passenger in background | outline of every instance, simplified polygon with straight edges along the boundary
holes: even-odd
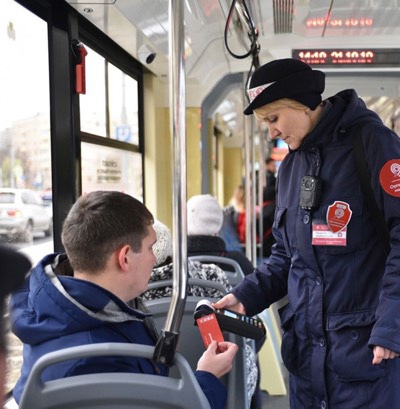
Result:
[[[239,185],[236,189],[234,194],[230,201],[230,206],[224,211],[233,211],[230,209],[234,209],[232,218],[234,221],[238,239],[241,244],[242,252],[246,244],[246,216],[245,193],[245,189],[243,185]],[[257,205],[255,208],[255,214],[258,219],[260,212],[259,207]],[[256,242],[259,242],[258,238]]]
[[[72,207],[63,225],[62,240],[67,254],[51,254],[43,258],[32,271],[22,288],[11,297],[12,330],[23,343],[23,362],[21,376],[14,389],[14,397],[18,403],[33,365],[43,354],[73,346],[106,342],[128,342],[153,346],[158,339],[151,316],[139,296],[146,290],[155,259],[152,249],[157,237],[153,228],[153,216],[141,202],[126,194],[114,191],[95,191],[81,196]],[[167,375],[168,367],[143,358],[123,357],[97,357],[70,361],[48,368],[43,375],[44,381],[76,375],[103,372],[125,372]],[[195,375],[212,408],[224,409],[226,400],[226,389],[218,378],[230,371],[238,346],[228,342],[212,342],[199,361]]]
[[[172,279],[173,275],[173,267],[172,258],[173,252],[171,232],[167,226],[158,220],[152,225],[156,233],[157,240],[153,246],[153,252],[156,257],[156,263],[151,274],[149,282]],[[188,260],[188,277],[195,278],[220,283],[226,288],[227,292],[232,289],[225,272],[219,267],[214,264],[204,263]],[[246,376],[248,397],[250,402],[254,395],[259,375],[258,371],[256,354],[252,347],[246,343]],[[189,285],[187,295],[202,297],[220,298],[223,294],[219,290],[195,285]],[[152,300],[158,298],[172,296],[172,288],[169,286],[148,290],[141,296],[145,300]]]
[[[277,183],[277,209],[274,224],[274,234],[277,241],[267,262],[262,264],[229,294],[215,304],[214,308],[226,308],[250,315],[258,313],[287,295],[289,301],[280,311],[283,333],[281,350],[283,361],[290,373],[290,405],[292,409],[327,408],[398,408],[400,400],[400,358],[400,332],[400,140],[364,102],[353,89],[344,90],[322,101],[325,84],[325,74],[296,59],[283,59],[270,62],[258,68],[252,75],[248,92],[250,104],[244,112],[267,125],[270,139],[283,139],[290,149],[279,168]]]
[[[223,222],[220,230],[218,234],[225,242],[227,252],[228,251],[234,251],[243,252],[243,246],[239,239],[239,235],[237,229],[237,213],[232,205],[228,204],[223,210]]]
[[[263,188],[263,200],[261,208],[258,205],[255,210],[256,224],[256,240],[257,244],[262,242],[263,248],[263,258],[267,258],[271,253],[271,248],[275,241],[272,232],[272,228],[275,210],[275,184],[271,184]],[[242,212],[237,218],[236,232],[239,242],[243,247],[246,243],[246,213]],[[222,238],[229,237],[225,223],[226,216],[224,213],[224,223],[219,234]],[[262,236],[261,238],[259,220],[261,217],[262,219],[263,227]],[[242,246],[240,251],[243,255]]]
[[[265,161],[266,181],[266,187],[270,188],[272,185],[275,189],[276,181],[276,173],[277,169],[276,168],[276,164],[275,160],[271,157],[268,157]]]
[[[230,258],[238,262],[246,276],[254,271],[254,267],[250,260],[245,256],[243,252],[235,251],[227,251],[224,240],[218,236],[223,222],[223,211],[216,198],[209,194],[197,195],[190,198],[187,202],[187,227],[188,235],[187,240],[188,252],[188,256],[210,255]]]
[[[275,188],[274,184],[269,186],[265,186],[263,190],[263,200],[262,207],[260,211],[260,217],[262,217],[263,223],[263,233],[262,237],[263,253],[263,257],[266,258],[270,257],[272,245],[275,243],[275,239],[272,233],[272,228],[273,224],[276,205],[275,198]],[[261,237],[257,238],[261,241]],[[259,225],[257,222],[257,228]]]
[[[243,185],[238,185],[235,189],[233,194],[229,202],[229,204],[233,206],[233,207],[237,213],[240,213],[245,211],[246,204],[245,203],[245,189]]]
[[[7,348],[5,336],[6,331],[4,318],[6,298],[9,294],[23,284],[25,276],[31,267],[31,264],[27,257],[13,249],[5,246],[0,246],[0,318],[0,393],[1,391],[0,404],[3,407],[4,388],[6,371],[6,352]]]
[[[156,233],[157,240],[153,247],[153,252],[156,258],[156,262],[151,274],[149,282],[164,280],[169,280],[173,278],[173,269],[172,256],[173,252],[172,243],[172,236],[168,227],[158,220],[155,220],[153,227]],[[214,264],[206,264],[199,261],[194,261],[188,260],[188,276],[194,278],[208,280],[220,283],[229,291],[231,287],[223,270]],[[192,295],[202,297],[210,297],[217,298],[222,296],[221,291],[214,289],[205,289],[202,287],[189,285],[187,291],[187,295]],[[163,297],[172,296],[172,287],[168,286],[161,288],[148,290],[141,295],[144,300],[150,300]]]
[[[241,244],[245,244],[246,228],[245,214],[246,210],[245,195],[245,189],[243,185],[236,186],[236,188],[229,202],[229,206],[233,208],[233,213],[232,217],[235,226],[239,241]]]

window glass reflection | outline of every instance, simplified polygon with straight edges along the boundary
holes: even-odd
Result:
[[[107,61],[89,47],[85,46],[88,53],[86,57],[86,94],[80,94],[81,131],[99,136],[107,137],[136,145],[139,143],[138,130],[138,88],[137,81]]]
[[[107,136],[106,121],[106,105],[105,76],[105,59],[86,45],[85,46],[88,53],[85,60],[86,66],[86,94],[80,94],[80,109],[81,131],[92,134],[105,137]]]
[[[139,153],[81,142],[82,168],[82,194],[97,190],[117,190],[129,194],[142,201],[143,200],[142,177],[142,155]]]
[[[108,65],[109,83],[109,99],[110,103],[109,107],[110,117],[110,132],[111,138],[137,145],[139,143],[138,136],[138,97],[137,81],[120,70],[111,64]]]

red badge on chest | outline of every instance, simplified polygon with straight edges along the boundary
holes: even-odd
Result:
[[[386,193],[395,197],[400,197],[400,159],[394,159],[385,163],[381,170],[380,175],[380,182],[382,187]]]
[[[348,203],[340,201],[336,201],[328,207],[326,219],[330,230],[335,233],[339,232],[345,228],[349,222],[351,218],[352,212]]]

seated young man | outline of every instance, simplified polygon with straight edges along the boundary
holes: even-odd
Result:
[[[78,345],[106,342],[123,342],[154,345],[157,339],[149,314],[138,296],[146,290],[155,259],[152,249],[157,237],[153,228],[153,216],[143,204],[129,195],[113,191],[97,191],[81,196],[72,207],[63,225],[62,241],[67,254],[51,254],[45,257],[32,271],[23,288],[12,296],[12,329],[24,344],[23,361],[21,375],[14,390],[14,397],[18,403],[33,364],[39,357],[49,352]],[[237,345],[227,342],[219,343],[213,342],[200,359],[195,375],[212,408],[224,409],[227,391],[218,378],[230,371],[237,349]],[[123,357],[100,357],[68,361],[62,365],[56,365],[47,370],[44,377],[44,381],[80,374],[99,372],[134,372],[167,375],[167,367],[143,358]]]

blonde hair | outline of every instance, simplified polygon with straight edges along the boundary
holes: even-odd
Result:
[[[290,108],[307,111],[310,111],[310,108],[303,104],[295,100],[287,98],[283,98],[272,102],[255,109],[253,112],[256,119],[261,121],[265,119],[269,114],[273,110],[290,107]]]
[[[236,211],[241,212],[245,211],[245,189],[243,185],[238,185],[235,189],[232,197],[229,203],[230,204],[234,207]]]

